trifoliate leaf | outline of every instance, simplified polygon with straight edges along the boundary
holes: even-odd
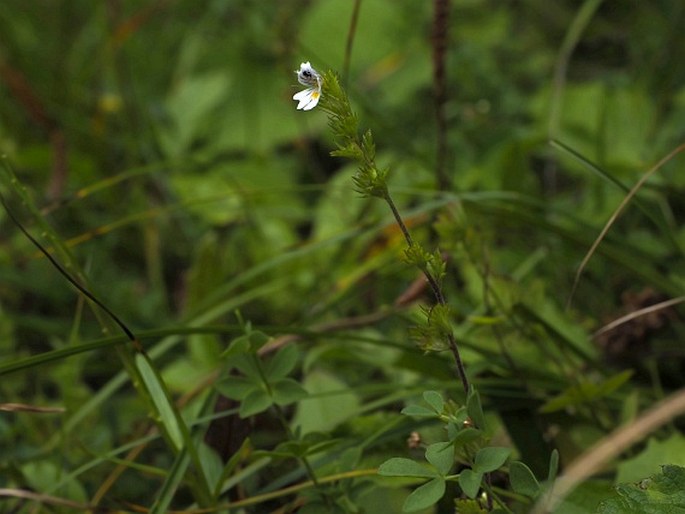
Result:
[[[454,463],[454,454],[455,456],[454,445],[450,442],[440,442],[429,445],[425,454],[426,460],[436,468],[442,475],[446,475],[450,470]]]
[[[437,477],[414,490],[407,498],[403,506],[403,512],[412,512],[425,509],[436,503],[441,499],[445,492],[445,481],[441,477]]]
[[[384,476],[426,477],[431,478],[438,476],[437,475],[436,471],[415,461],[404,458],[392,458],[379,465],[378,474]]]

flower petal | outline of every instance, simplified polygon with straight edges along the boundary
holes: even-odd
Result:
[[[296,72],[298,78],[298,82],[303,85],[310,87],[321,87],[321,77],[317,71],[313,67],[312,69],[311,65],[309,61],[301,63],[299,70],[294,71]]]
[[[309,101],[303,108],[303,110],[307,111],[312,109],[318,104],[320,97],[320,92],[317,90],[313,90],[309,96]]]
[[[317,105],[321,95],[320,91],[316,88],[311,88],[304,90],[297,93],[293,96],[293,99],[298,101],[297,109],[307,111],[313,109]]]

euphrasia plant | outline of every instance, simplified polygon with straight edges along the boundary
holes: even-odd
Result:
[[[330,153],[334,156],[348,158],[357,162],[358,168],[353,178],[356,190],[364,197],[375,197],[384,201],[389,207],[406,240],[405,259],[423,272],[437,303],[424,311],[426,322],[412,330],[422,350],[441,351],[447,349],[452,353],[456,366],[456,371],[466,395],[466,401],[460,406],[449,400],[445,400],[438,391],[427,391],[422,395],[426,405],[410,405],[402,411],[405,415],[422,418],[433,418],[444,424],[448,440],[428,445],[425,453],[426,463],[422,464],[407,458],[391,458],[379,467],[379,475],[418,478],[426,481],[409,495],[403,507],[404,513],[428,508],[443,497],[448,482],[457,482],[467,498],[457,501],[457,512],[512,512],[492,487],[490,473],[502,469],[512,452],[509,448],[487,446],[486,423],[478,393],[469,383],[453,332],[450,309],[443,292],[442,283],[446,270],[445,263],[439,251],[430,252],[414,241],[389,192],[387,182],[389,168],[378,168],[375,157],[375,143],[370,129],[361,134],[358,119],[336,73],[329,71],[321,75],[306,61],[297,71],[298,79],[307,89],[296,93],[292,99],[299,101],[297,109],[310,110],[318,105],[328,114],[329,124],[335,138],[336,150]],[[524,463],[513,461],[508,466],[512,488],[523,497],[534,498],[540,494],[541,488],[532,472]],[[550,479],[556,472],[557,454],[553,453],[550,465]],[[450,473],[458,461],[461,465],[458,473]]]
[[[425,350],[441,351],[447,349],[452,353],[456,366],[456,371],[465,392],[469,392],[469,384],[450,322],[450,310],[442,289],[442,281],[445,275],[445,264],[439,251],[429,252],[413,239],[396,206],[388,190],[387,181],[389,168],[378,168],[375,158],[375,145],[372,133],[369,129],[361,135],[357,116],[352,110],[346,91],[341,87],[339,77],[330,70],[323,75],[319,74],[308,62],[304,62],[296,72],[300,83],[309,88],[294,95],[293,99],[299,101],[297,109],[310,110],[318,104],[328,115],[330,127],[334,135],[337,149],[330,153],[334,156],[349,158],[356,161],[359,166],[353,178],[356,190],[363,196],[379,198],[386,202],[403,234],[407,244],[405,255],[408,262],[419,268],[426,278],[436,300],[436,305],[425,311],[427,322],[413,330],[420,347]]]

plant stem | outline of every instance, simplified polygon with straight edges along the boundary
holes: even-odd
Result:
[[[451,180],[447,170],[447,123],[445,111],[445,106],[447,99],[446,72],[446,60],[448,39],[450,0],[434,0],[434,9],[432,33],[433,61],[433,84],[437,135],[436,158],[436,171],[438,190],[449,190],[451,186]]]
[[[346,86],[349,79],[349,71],[351,59],[352,48],[356,31],[360,8],[361,4],[361,0],[355,0],[355,2],[348,32],[343,67],[343,74],[342,76],[344,85]]]
[[[447,337],[449,347],[455,360],[457,374],[462,384],[465,393],[468,393],[470,386],[455,338],[452,334],[448,334]],[[415,245],[411,235],[387,189],[383,193],[383,198],[390,208],[396,221],[402,232],[409,247]],[[445,296],[440,285],[434,276],[424,267],[420,268],[429,284],[438,304],[443,305],[447,304]]]
[[[324,493],[313,469],[307,458],[304,455],[298,458],[311,480],[314,486],[318,491],[321,497],[328,507],[332,507],[330,498]],[[280,406],[274,403],[273,407],[281,424],[287,435],[289,440],[294,441],[295,437]]]

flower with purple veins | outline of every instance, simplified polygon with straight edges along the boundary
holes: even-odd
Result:
[[[308,88],[295,94],[292,99],[298,101],[297,109],[307,111],[313,109],[318,103],[321,96],[322,84],[322,76],[311,66],[310,62],[302,62],[299,69],[295,71],[298,77],[298,82],[303,85],[308,86]]]

